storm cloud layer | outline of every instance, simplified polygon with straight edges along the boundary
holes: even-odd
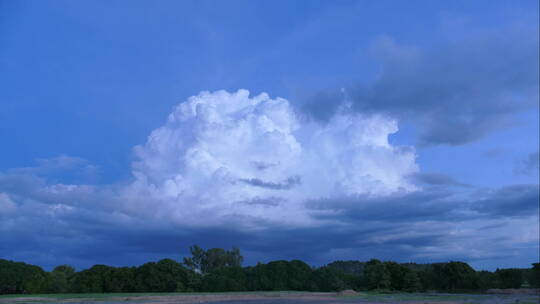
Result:
[[[538,232],[534,227],[537,217],[538,185],[517,185],[496,189],[480,189],[460,182],[441,173],[421,173],[415,161],[414,147],[390,145],[387,137],[398,130],[397,121],[381,115],[362,115],[344,107],[325,123],[300,118],[284,98],[271,99],[266,93],[251,97],[246,89],[235,92],[203,92],[179,104],[169,116],[165,125],[151,132],[146,143],[135,148],[136,160],[132,166],[133,177],[125,182],[108,185],[65,183],[55,178],[59,174],[84,173],[80,180],[90,180],[95,168],[82,159],[66,156],[40,161],[37,167],[12,169],[0,174],[0,229],[2,236],[0,255],[53,267],[58,259],[84,268],[96,262],[122,265],[129,261],[139,262],[166,256],[179,256],[190,245],[196,243],[206,246],[240,246],[246,253],[248,262],[278,258],[301,258],[318,264],[341,258],[368,259],[372,257],[402,260],[427,261],[458,259],[479,263],[504,257],[518,258],[535,250]]]
[[[520,123],[517,114],[538,107],[539,75],[538,68],[538,28],[517,26],[510,28],[505,28],[498,32],[469,33],[437,47],[425,48],[397,43],[394,37],[382,36],[373,43],[372,54],[380,64],[380,72],[376,79],[370,82],[347,87],[345,99],[353,104],[352,108],[361,113],[385,113],[390,116],[415,123],[419,130],[419,143],[431,145],[443,144],[457,146],[477,141],[499,130],[513,126]],[[335,101],[344,100],[343,93],[331,90],[317,94],[306,102],[304,108],[315,117],[324,120],[331,116],[340,103]]]

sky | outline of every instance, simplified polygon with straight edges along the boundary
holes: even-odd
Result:
[[[442,1],[259,1],[62,1],[0,0],[0,258],[28,262],[49,269],[61,264],[70,264],[80,270],[95,264],[134,265],[163,258],[181,259],[189,254],[189,246],[241,248],[246,265],[280,259],[300,259],[317,266],[337,260],[388,260],[423,263],[463,260],[477,269],[493,270],[503,267],[528,267],[539,259],[539,1]]]

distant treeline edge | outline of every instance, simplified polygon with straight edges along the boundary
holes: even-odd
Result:
[[[129,292],[212,292],[239,291],[281,291],[286,290],[309,291],[337,291],[346,289],[363,290],[390,290],[410,292],[431,290],[448,291],[478,291],[496,288],[538,288],[540,284],[540,263],[534,263],[531,269],[498,269],[494,272],[484,271],[476,271],[464,262],[453,262],[427,264],[384,262],[374,259],[367,262],[353,261],[336,261],[321,267],[312,267],[300,260],[287,261],[283,260],[241,268],[243,259],[239,249],[226,250],[219,248],[205,250],[197,246],[190,247],[192,256],[180,263],[171,259],[164,259],[157,262],[149,262],[137,267],[114,267],[103,265],[95,265],[88,269],[76,272],[74,268],[68,265],[61,265],[48,272],[37,266],[0,259],[0,294],[36,293],[96,293]]]

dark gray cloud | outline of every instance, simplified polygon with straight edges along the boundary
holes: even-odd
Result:
[[[412,179],[418,183],[429,185],[438,186],[451,186],[468,187],[472,186],[464,183],[461,183],[452,177],[442,173],[434,172],[419,172],[411,176]]]
[[[278,165],[277,163],[269,163],[261,161],[254,161],[250,163],[258,170],[265,170],[271,167],[274,167]]]
[[[485,198],[471,202],[471,209],[493,217],[510,217],[514,216],[521,217],[525,217],[538,216],[540,200],[539,193],[539,185],[514,185],[498,189],[490,193]]]
[[[515,171],[519,174],[531,175],[532,174],[538,174],[538,173],[540,169],[540,156],[538,151],[531,153],[525,158],[518,163]]]
[[[3,234],[0,255],[17,260],[21,260],[45,266],[49,269],[61,263],[69,263],[75,265],[78,269],[85,268],[97,263],[116,265],[137,265],[148,261],[167,257],[179,260],[188,253],[188,247],[195,243],[207,248],[212,247],[228,248],[232,246],[239,246],[246,255],[246,263],[251,264],[262,261],[299,258],[313,265],[321,265],[337,259],[355,259],[366,260],[373,258],[389,260],[427,262],[454,259],[473,261],[479,257],[469,255],[465,252],[454,251],[452,244],[467,244],[472,241],[499,245],[485,248],[486,254],[497,256],[494,252],[508,252],[508,237],[501,237],[497,243],[492,241],[493,236],[476,235],[474,240],[453,235],[451,225],[441,220],[438,225],[423,225],[415,220],[396,222],[391,220],[383,221],[379,219],[358,221],[344,229],[341,225],[330,224],[308,227],[291,228],[275,225],[253,231],[238,229],[233,222],[223,227],[184,227],[151,220],[142,221],[133,221],[128,224],[110,223],[106,225],[98,219],[109,215],[96,213],[94,225],[81,225],[76,215],[53,219],[46,216],[28,216],[15,220],[19,225],[8,234]],[[32,229],[24,229],[22,225],[32,223],[36,226]],[[40,229],[39,235],[35,233],[35,229]]]
[[[485,230],[499,228],[507,225],[507,223],[503,223],[505,222],[501,223],[497,223],[484,226],[483,226],[477,229],[481,230]]]
[[[308,98],[307,102],[302,105],[302,110],[310,115],[316,119],[323,121],[327,121],[336,113],[338,108],[342,103],[345,97],[345,96],[341,90],[326,90],[316,92]]]
[[[265,198],[255,197],[254,199],[243,201],[238,201],[237,204],[256,205],[273,206],[277,206],[286,201],[286,199],[279,197],[271,197]]]
[[[536,219],[534,202],[538,202],[538,185],[520,185],[480,192],[476,189],[454,187],[451,183],[438,183],[419,192],[397,194],[385,197],[354,196],[337,199],[321,199],[306,203],[311,217],[319,222],[315,225],[291,226],[281,223],[260,221],[257,229],[246,228],[240,216],[230,216],[220,223],[210,223],[205,227],[195,227],[149,212],[147,204],[143,212],[131,212],[110,188],[104,187],[89,190],[82,185],[68,191],[55,189],[54,185],[41,178],[17,170],[0,175],[0,190],[5,204],[6,197],[15,203],[16,209],[0,210],[0,256],[45,266],[48,270],[59,264],[69,263],[80,269],[99,263],[115,265],[134,265],[166,257],[179,260],[188,253],[188,247],[194,243],[206,247],[239,247],[244,251],[247,264],[263,261],[299,258],[313,265],[321,265],[337,259],[354,259],[367,260],[374,257],[391,260],[425,262],[461,259],[469,262],[499,258],[507,254],[511,258],[524,260],[522,251],[516,250],[515,234],[499,232],[520,227],[500,224],[512,220]],[[247,204],[272,206],[283,202],[279,197],[269,201],[257,200],[241,202]],[[535,248],[535,243],[529,242],[526,248]],[[476,248],[473,255],[469,248]],[[469,227],[461,232],[461,227]]]
[[[333,211],[328,213],[321,212],[313,215],[320,218],[352,222],[363,221],[389,221],[394,222],[429,221],[464,221],[476,218],[487,218],[491,219],[519,217],[538,217],[539,199],[539,185],[513,185],[487,191],[474,190],[469,192],[454,191],[449,188],[432,187],[419,192],[392,195],[384,197],[354,196],[337,199],[323,199],[306,203],[312,210],[321,211]],[[470,210],[477,213],[471,215]]]
[[[421,192],[393,195],[384,197],[355,196],[338,199],[322,199],[315,201],[307,202],[308,206],[314,210],[323,211],[333,211],[330,213],[321,213],[314,216],[326,219],[336,219],[349,222],[368,221],[406,222],[428,220],[447,220],[459,218],[463,219],[464,215],[458,214],[463,207],[464,202],[452,198],[454,193],[447,191],[434,190]]]
[[[538,106],[539,65],[538,52],[538,28],[515,28],[480,34],[457,39],[452,43],[428,49],[421,49],[399,45],[389,38],[381,38],[373,49],[373,53],[377,56],[381,63],[381,74],[373,83],[354,86],[347,89],[347,100],[351,102],[354,110],[364,113],[384,113],[400,119],[413,121],[420,129],[420,144],[437,144],[460,145],[475,141],[497,130],[509,127],[517,123],[515,114]],[[332,92],[318,93],[304,105],[304,109],[318,119],[328,119],[336,110],[343,98],[337,90]]]
[[[540,156],[538,151],[537,151],[530,154],[525,162],[526,167],[530,169],[528,170],[532,170],[538,172],[540,165]]]
[[[301,184],[301,177],[299,176],[292,176],[279,183],[269,182],[256,178],[246,179],[240,179],[238,180],[242,182],[252,186],[266,188],[276,190],[286,190],[290,189],[295,186]]]

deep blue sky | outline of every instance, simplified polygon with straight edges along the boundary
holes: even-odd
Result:
[[[249,263],[279,258],[300,258],[317,265],[337,259],[367,259],[371,257],[420,262],[463,259],[478,268],[525,267],[538,260],[538,157],[539,135],[538,94],[538,1],[74,1],[0,1],[0,143],[0,256],[50,267],[67,262],[81,268],[97,263],[129,265],[163,257],[180,258],[194,242],[207,246],[241,246]],[[287,153],[261,154],[256,145],[273,149],[280,145],[262,140],[246,147],[232,139],[217,148],[216,138],[228,138],[228,131],[203,140],[193,124],[166,125],[166,119],[176,106],[201,92],[242,89],[286,99],[301,127],[291,133],[303,147],[302,166],[288,159]],[[247,216],[260,217],[260,210],[231,209],[228,201],[217,207],[205,199],[170,195],[167,180],[180,175],[193,188],[216,187],[215,193],[240,190],[215,186],[215,172],[205,177],[189,173],[184,164],[178,163],[188,152],[178,144],[190,141],[224,163],[229,177],[254,188],[245,190],[251,205],[263,202],[301,204],[307,221],[290,223],[271,217],[255,228],[243,220]],[[390,145],[398,151],[387,158],[369,153],[371,143],[362,138],[362,148],[351,148],[349,135],[321,137],[325,145],[303,140],[315,129],[340,130],[336,117],[385,117],[381,122],[351,124],[344,132],[351,135],[372,128],[389,135],[376,128],[394,119],[400,131],[389,136]],[[316,190],[318,184],[311,177],[321,171],[348,174],[351,185],[332,180],[344,190],[304,196],[295,192]],[[237,162],[248,155],[258,155],[266,168],[278,164],[284,168],[256,175]],[[206,203],[221,211],[211,217],[186,224],[186,204],[197,210]],[[183,135],[173,140],[155,137],[160,149],[151,146],[148,136],[162,125]],[[366,162],[355,172],[345,171],[356,156]],[[148,207],[128,193],[136,190],[147,195]],[[386,171],[410,181],[412,188],[385,175]],[[328,144],[334,153],[319,152]],[[414,163],[416,170],[399,166]],[[286,118],[266,115],[276,122]],[[263,115],[267,109],[258,109],[254,115]],[[288,212],[286,207],[268,213]],[[141,153],[133,149],[139,145],[145,147]],[[221,219],[233,217],[235,225]],[[311,163],[307,155],[319,158]]]

